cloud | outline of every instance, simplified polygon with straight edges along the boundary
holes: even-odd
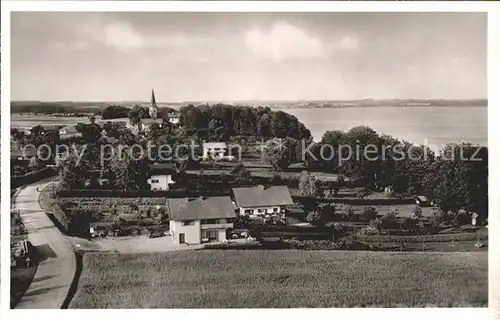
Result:
[[[146,48],[161,47],[175,48],[184,47],[194,43],[199,43],[206,40],[199,37],[187,37],[181,34],[168,34],[148,33],[142,32],[131,23],[126,21],[115,19],[111,20],[100,17],[96,18],[94,17],[81,27],[80,32],[88,41],[100,43],[108,47],[114,48],[123,51],[127,51]]]
[[[338,49],[349,51],[355,50],[358,49],[359,45],[359,42],[357,38],[350,36],[343,36],[340,40],[338,44]]]
[[[306,32],[296,27],[286,23],[276,23],[270,30],[266,31],[256,29],[248,31],[245,35],[246,44],[257,56],[274,59],[290,59],[313,58],[321,58],[326,56],[325,48],[320,40],[307,34]]]
[[[143,47],[146,43],[144,38],[131,24],[123,22],[113,22],[105,26],[102,38],[103,42],[107,45],[120,49],[139,48]]]

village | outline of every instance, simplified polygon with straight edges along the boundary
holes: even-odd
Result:
[[[11,157],[13,209],[11,215],[11,263],[14,278],[19,275],[19,283],[11,304],[23,306],[23,293],[30,287],[29,273],[42,273],[41,267],[33,272],[34,267],[51,257],[53,264],[64,257],[53,250],[65,242],[66,264],[78,266],[69,255],[73,252],[83,257],[87,253],[111,253],[132,254],[195,250],[245,249],[322,250],[421,252],[444,252],[485,251],[487,247],[487,217],[481,202],[469,207],[450,203],[450,197],[429,199],[425,184],[412,179],[425,167],[431,166],[428,160],[418,164],[415,174],[406,169],[397,179],[389,175],[382,179],[369,167],[347,171],[341,166],[315,159],[319,149],[313,147],[309,158],[300,160],[299,155],[305,155],[298,141],[308,135],[302,124],[285,114],[260,107],[254,110],[258,115],[255,129],[246,129],[241,119],[224,116],[228,111],[246,112],[250,107],[220,106],[187,106],[179,111],[157,105],[153,89],[150,103],[126,109],[128,117],[123,117],[123,107],[109,106],[102,114],[116,114],[107,120],[90,115],[87,122],[63,126],[48,126],[41,124],[25,131],[13,129],[11,137]],[[45,233],[31,223],[33,214],[23,213],[23,192],[36,199],[43,224],[53,225],[57,245],[32,245],[31,239],[41,240]],[[150,159],[122,146],[170,144],[170,149],[185,144],[189,140],[196,140],[198,147],[178,158],[162,159],[158,148],[148,149]],[[322,142],[313,144],[317,147],[339,139],[342,134],[347,142],[350,135],[377,135],[368,128],[360,127],[345,134],[333,131],[324,135]],[[226,119],[240,125],[231,133]],[[204,111],[218,116],[200,121]],[[64,282],[68,288],[73,276],[70,269]],[[57,147],[63,143],[74,148],[60,152]],[[247,135],[233,135],[247,131]]]

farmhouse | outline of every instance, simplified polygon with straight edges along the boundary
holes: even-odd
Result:
[[[232,221],[237,215],[229,196],[223,196],[221,197],[212,197],[206,198],[202,197],[194,198],[178,198],[168,199],[169,215],[170,219],[169,226],[172,237],[175,243],[197,244],[209,242],[226,242],[226,230],[233,227]]]
[[[255,215],[259,216],[272,215],[285,215],[284,206],[290,205],[294,204],[288,188],[287,186],[273,186],[267,187],[260,185],[261,186],[249,187],[240,187],[232,189],[232,193],[233,199],[237,207],[237,210],[240,215]]]
[[[169,113],[168,115],[170,124],[179,124],[180,120],[180,115],[182,115],[178,112],[174,112],[176,113]]]
[[[225,159],[230,159],[234,158],[233,156],[229,156],[227,155],[228,147],[226,143],[224,142],[206,142],[208,143],[203,143],[203,159],[216,159],[220,160]]]
[[[61,139],[77,137],[81,137],[82,135],[81,133],[77,131],[75,126],[71,125],[59,129],[59,135]]]
[[[161,190],[169,190],[169,185],[175,183],[172,176],[176,171],[175,164],[171,163],[162,164],[157,163],[150,165],[150,178],[147,180],[150,185],[152,191]]]

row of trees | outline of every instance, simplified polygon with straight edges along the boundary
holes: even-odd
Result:
[[[102,112],[102,119],[107,120],[111,119],[128,118],[137,118],[138,114],[143,118],[150,118],[149,112],[149,108],[145,106],[135,105],[132,109],[124,106],[116,105],[110,105],[105,108]],[[168,107],[159,107],[158,110],[158,118],[168,120],[168,114],[176,111],[175,109]]]
[[[189,129],[194,129],[198,130],[205,129],[220,130],[219,134],[226,133],[227,137],[239,135],[283,138],[290,137],[297,139],[303,139],[311,137],[310,131],[295,117],[282,111],[273,111],[268,107],[261,107],[255,108],[243,106],[236,106],[220,104],[212,105],[205,104],[196,107],[192,105],[185,106],[180,109],[181,117],[181,123]]]
[[[346,132],[338,131],[329,131],[324,134],[320,142],[304,142],[291,138],[284,139],[278,144],[274,143],[267,150],[266,156],[275,169],[284,170],[292,163],[303,162],[309,171],[320,171],[344,175],[357,185],[364,186],[371,189],[378,189],[389,186],[393,194],[402,196],[425,195],[436,201],[443,211],[457,211],[461,209],[486,214],[488,193],[488,148],[464,143],[445,145],[438,154],[426,146],[413,144],[396,139],[388,135],[379,135],[370,127],[358,126]],[[309,183],[309,186],[318,186],[318,183]],[[314,188],[315,192],[309,194],[318,194],[318,188]]]

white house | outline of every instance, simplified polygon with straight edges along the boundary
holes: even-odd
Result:
[[[61,139],[67,138],[78,137],[82,137],[82,134],[76,130],[75,126],[69,125],[59,129],[59,135]]]
[[[159,191],[164,190],[168,190],[171,184],[176,183],[173,179],[173,175],[176,171],[175,164],[168,163],[164,164],[155,163],[150,166],[149,176],[148,182],[151,186],[151,190]]]
[[[171,236],[174,242],[178,244],[186,243],[187,244],[197,244],[209,242],[226,242],[226,229],[233,228],[232,220],[237,216],[235,209],[229,196],[223,196],[219,197],[210,197],[206,198],[202,197],[194,198],[176,198],[168,199],[169,216],[170,220],[169,225]]]
[[[273,186],[267,187],[260,185],[261,186],[249,187],[240,187],[232,189],[232,193],[233,199],[237,207],[237,212],[241,215],[253,215],[257,216],[276,215],[284,215],[284,206],[290,205],[294,204],[288,188],[287,186]]]
[[[229,159],[232,157],[227,155],[228,148],[226,143],[224,142],[209,142],[207,143],[203,143],[203,159],[216,159],[220,160],[225,159]]]
[[[168,115],[170,124],[175,124],[175,125],[179,124],[180,120],[180,118],[181,114],[179,112],[175,112],[173,113],[169,113]]]

